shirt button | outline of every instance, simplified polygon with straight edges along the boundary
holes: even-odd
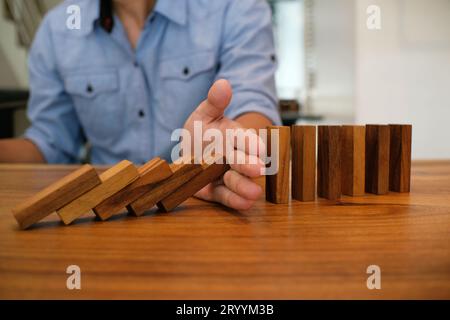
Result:
[[[183,69],[183,73],[185,76],[189,75],[190,71],[188,67],[186,67]]]
[[[139,67],[139,63],[136,61],[133,62],[134,67],[137,67],[135,68]]]
[[[272,62],[276,62],[276,57],[273,53],[270,57],[272,61]]]
[[[139,113],[138,114],[140,118],[144,117],[145,116],[145,112],[143,110],[139,110]]]
[[[93,88],[91,84],[88,84],[86,88],[86,90],[88,93],[92,93],[93,92]]]

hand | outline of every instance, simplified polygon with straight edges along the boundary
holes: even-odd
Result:
[[[258,157],[259,153],[265,146],[261,139],[254,133],[249,133],[258,143],[258,147],[255,151],[250,149],[247,143],[242,149],[235,149],[226,155],[227,158],[234,157],[241,157],[246,160],[244,164],[230,164],[231,169],[224,174],[223,178],[206,186],[196,194],[197,197],[207,201],[213,201],[218,202],[228,207],[238,210],[248,210],[262,194],[262,188],[250,178],[259,177],[263,171],[264,166],[264,162]],[[198,137],[194,137],[194,121],[201,121],[203,126],[203,132],[210,128],[219,129],[226,138],[225,130],[229,129],[233,130],[244,129],[239,123],[224,116],[224,111],[231,101],[232,95],[232,90],[228,80],[219,80],[214,83],[209,92],[206,100],[202,102],[186,121],[184,128],[190,131],[192,137],[199,139]]]

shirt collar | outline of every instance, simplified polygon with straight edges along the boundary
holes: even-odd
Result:
[[[185,25],[187,21],[187,0],[157,0],[156,5],[154,11],[155,12],[164,16],[170,20],[176,23],[181,25]]]

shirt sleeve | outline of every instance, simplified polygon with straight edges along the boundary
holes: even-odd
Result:
[[[233,89],[233,98],[225,113],[226,116],[233,119],[245,113],[254,112],[260,113],[266,116],[276,125],[280,125],[281,121],[278,109],[278,101],[275,86],[275,73],[277,65],[275,53],[270,6],[264,0],[253,0],[245,1],[235,0],[230,2],[225,15],[222,45],[220,52],[220,68],[216,79],[223,78],[229,80]]]
[[[57,63],[54,51],[54,45],[48,15],[44,20],[35,36],[28,60],[30,89],[30,98],[28,104],[27,114],[31,124],[23,136],[33,142],[43,154],[48,163],[74,163],[79,162],[79,155],[81,146],[84,140],[79,121],[70,97],[65,91],[63,81],[57,69]]]

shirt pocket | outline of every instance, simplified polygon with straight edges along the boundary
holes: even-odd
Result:
[[[64,82],[66,92],[71,96],[76,111],[82,126],[86,135],[92,144],[98,144],[113,143],[119,138],[121,130],[124,126],[124,108],[122,108],[122,102],[119,85],[119,77],[116,70],[97,70],[93,69],[88,71],[83,71],[71,72],[65,75]]]
[[[159,100],[163,111],[160,115],[160,120],[164,126],[172,130],[176,128],[182,127],[187,118],[202,100],[206,98],[208,91],[214,80],[217,69],[217,60],[212,50],[188,55],[174,59],[165,60],[160,63],[160,72],[161,84],[159,92]]]

